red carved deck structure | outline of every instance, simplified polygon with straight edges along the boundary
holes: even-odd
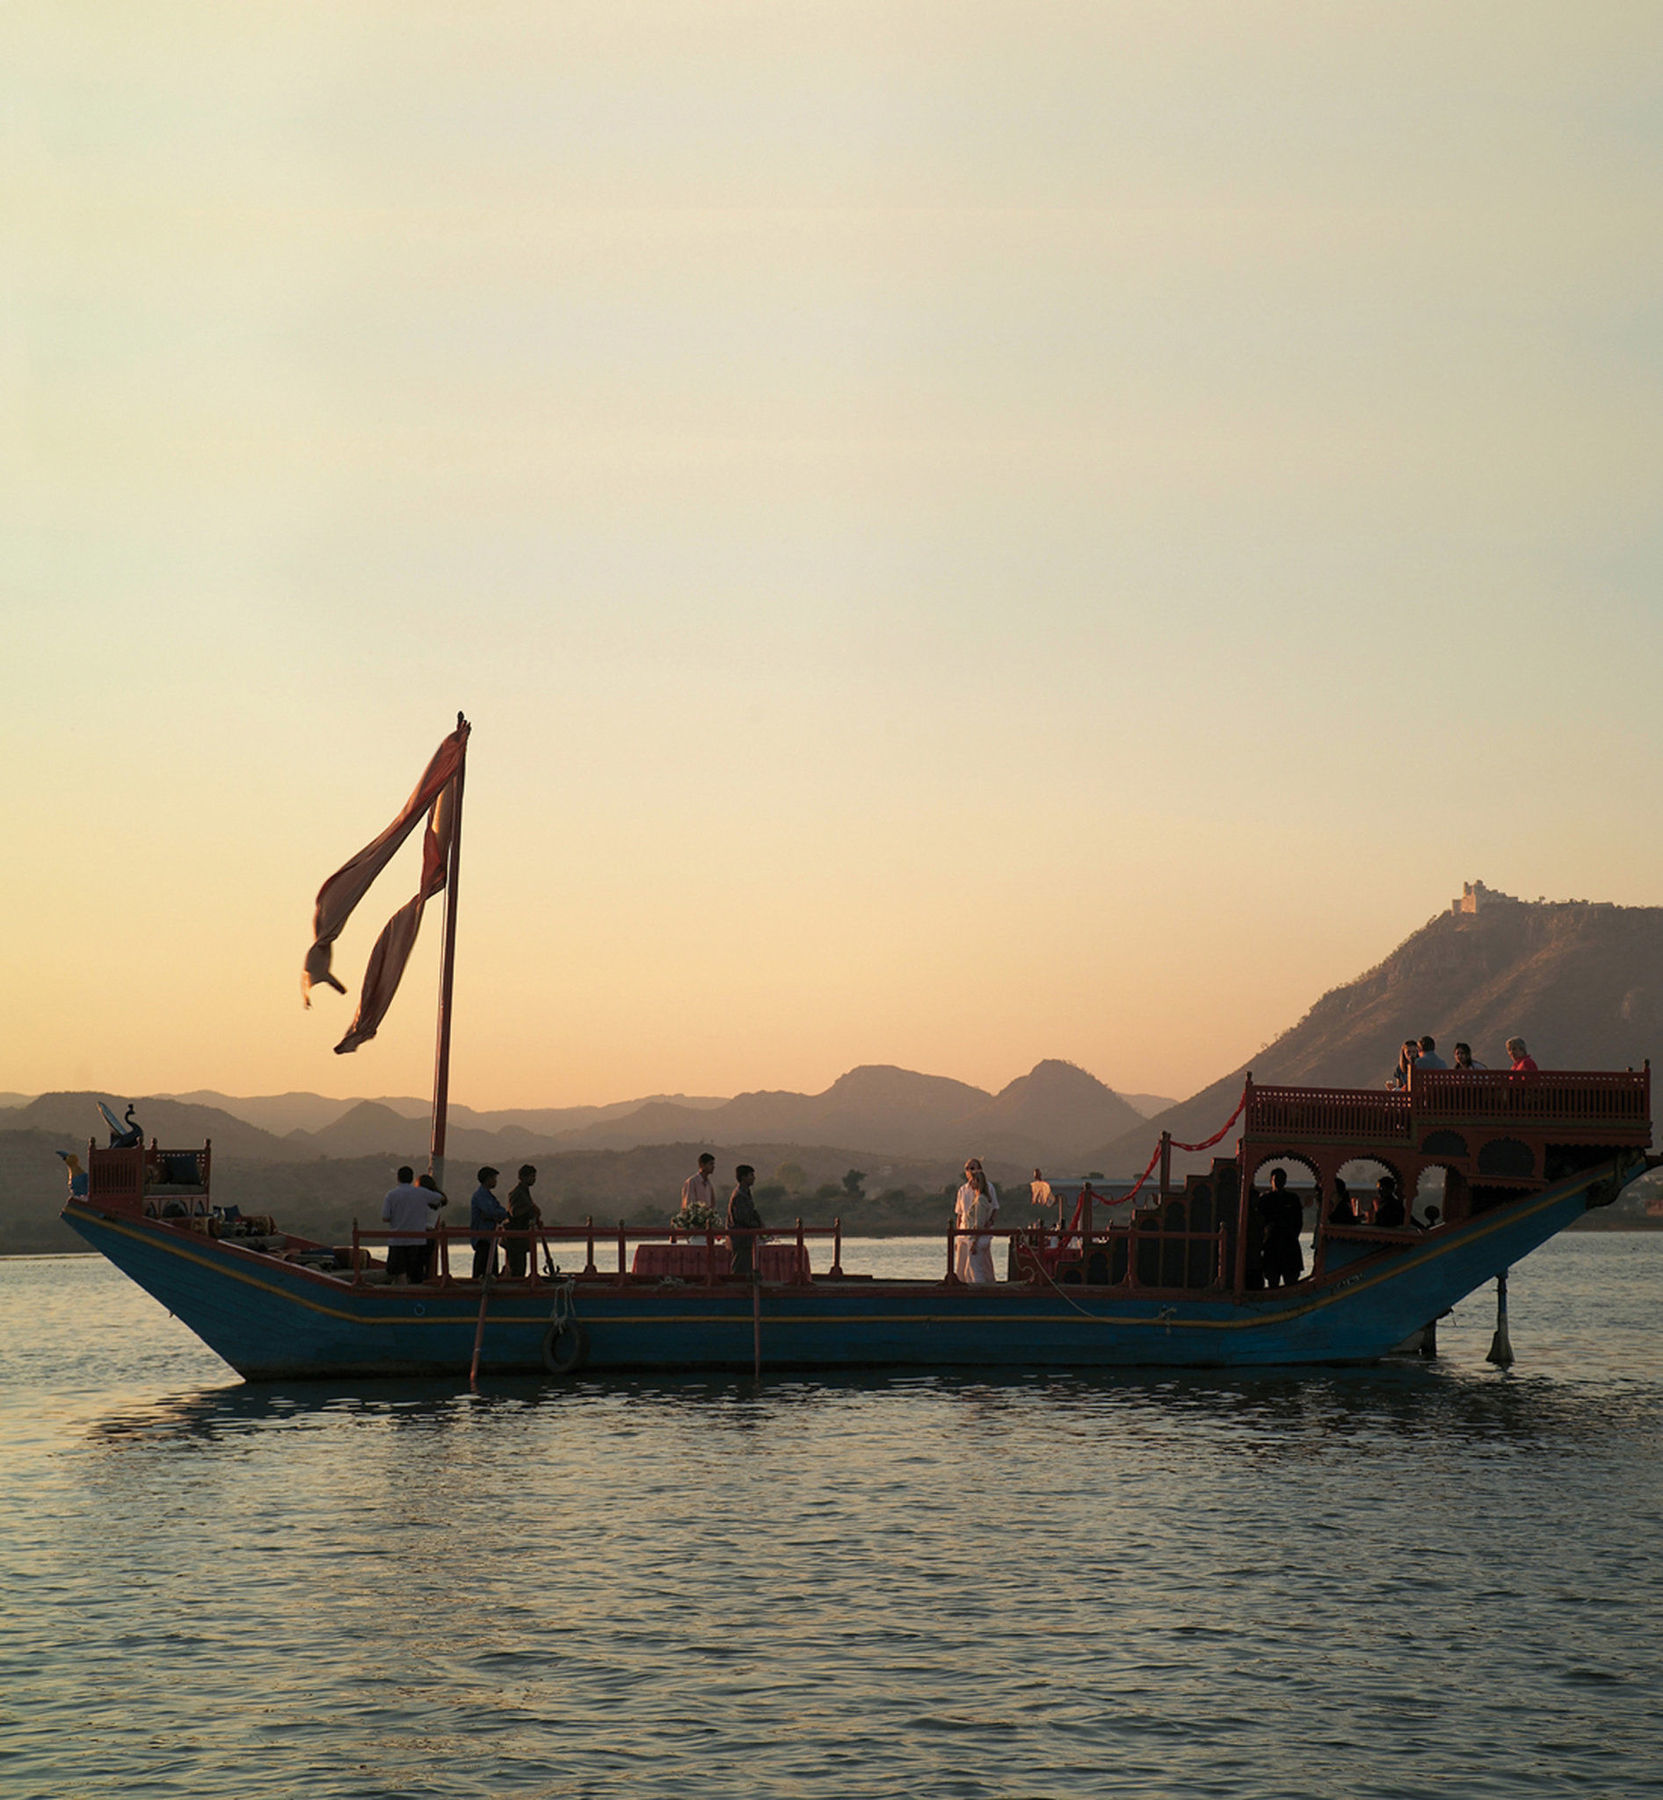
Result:
[[[1444,1172],[1440,1230],[1651,1143],[1649,1065],[1640,1071],[1430,1071],[1418,1073],[1405,1090],[1281,1087],[1246,1082],[1235,1157],[1215,1157],[1208,1171],[1190,1175],[1177,1193],[1161,1192],[1155,1207],[1099,1228],[1088,1197],[1065,1231],[1030,1230],[1020,1235],[1011,1254],[1011,1275],[1141,1290],[1250,1289],[1259,1286],[1254,1180],[1269,1163],[1295,1163],[1311,1172],[1319,1196],[1311,1280],[1323,1274],[1330,1240],[1377,1247],[1422,1236],[1414,1227],[1330,1226],[1325,1220],[1334,1180],[1348,1163],[1377,1163],[1396,1178],[1406,1203],[1413,1205],[1421,1175],[1433,1167]]]

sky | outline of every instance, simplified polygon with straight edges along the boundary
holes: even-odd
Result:
[[[1661,789],[1663,10],[1623,4],[722,3],[10,3],[0,7],[0,612],[7,784],[0,1090],[424,1093],[431,1080],[437,913],[378,1039],[335,1058],[351,1002],[298,993],[316,887],[391,819],[460,708],[474,724],[465,807],[452,1094],[480,1108],[823,1086],[856,1063],[895,1063],[995,1088],[1056,1055],[1124,1090],[1186,1094],[1236,1065],[1481,879],[1512,894],[1662,905]],[[337,948],[351,985],[382,922],[414,889],[413,847],[374,888]]]

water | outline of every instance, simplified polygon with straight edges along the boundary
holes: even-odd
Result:
[[[0,1262],[0,1787],[3,1795],[469,1796],[1633,1796],[1662,1792],[1663,1239],[1562,1238],[1513,1272],[1511,1376],[1483,1363],[1494,1319],[1488,1294],[1445,1323],[1438,1364],[1332,1374],[938,1377],[500,1382],[474,1400],[451,1383],[246,1388],[156,1305],[95,1258]],[[852,1245],[850,1267],[934,1273],[936,1244]]]

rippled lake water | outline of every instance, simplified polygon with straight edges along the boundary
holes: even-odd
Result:
[[[1631,1796],[1662,1792],[1663,1238],[1579,1235],[1555,1241],[1512,1275],[1513,1373],[1486,1365],[1494,1301],[1478,1295],[1444,1325],[1438,1362],[1341,1373],[954,1376],[496,1381],[475,1399],[453,1383],[245,1386],[162,1310],[97,1258],[0,1261],[0,1791],[6,1795],[501,1796]],[[850,1246],[849,1267],[935,1273],[935,1243]]]

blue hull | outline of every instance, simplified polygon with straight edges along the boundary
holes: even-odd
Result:
[[[1608,1169],[1596,1169],[1408,1246],[1382,1248],[1299,1288],[1241,1296],[1049,1287],[817,1279],[810,1288],[765,1284],[761,1291],[761,1357],[765,1368],[1178,1366],[1217,1367],[1352,1363],[1375,1360],[1581,1216]],[[469,1369],[480,1303],[478,1288],[360,1287],[178,1228],[108,1215],[72,1201],[64,1220],[247,1379],[459,1374]],[[583,1366],[590,1370],[752,1368],[752,1294],[745,1286],[621,1286],[603,1277],[578,1282],[573,1310],[588,1340]],[[489,1298],[481,1367],[498,1372],[541,1371],[556,1291],[503,1284]]]

